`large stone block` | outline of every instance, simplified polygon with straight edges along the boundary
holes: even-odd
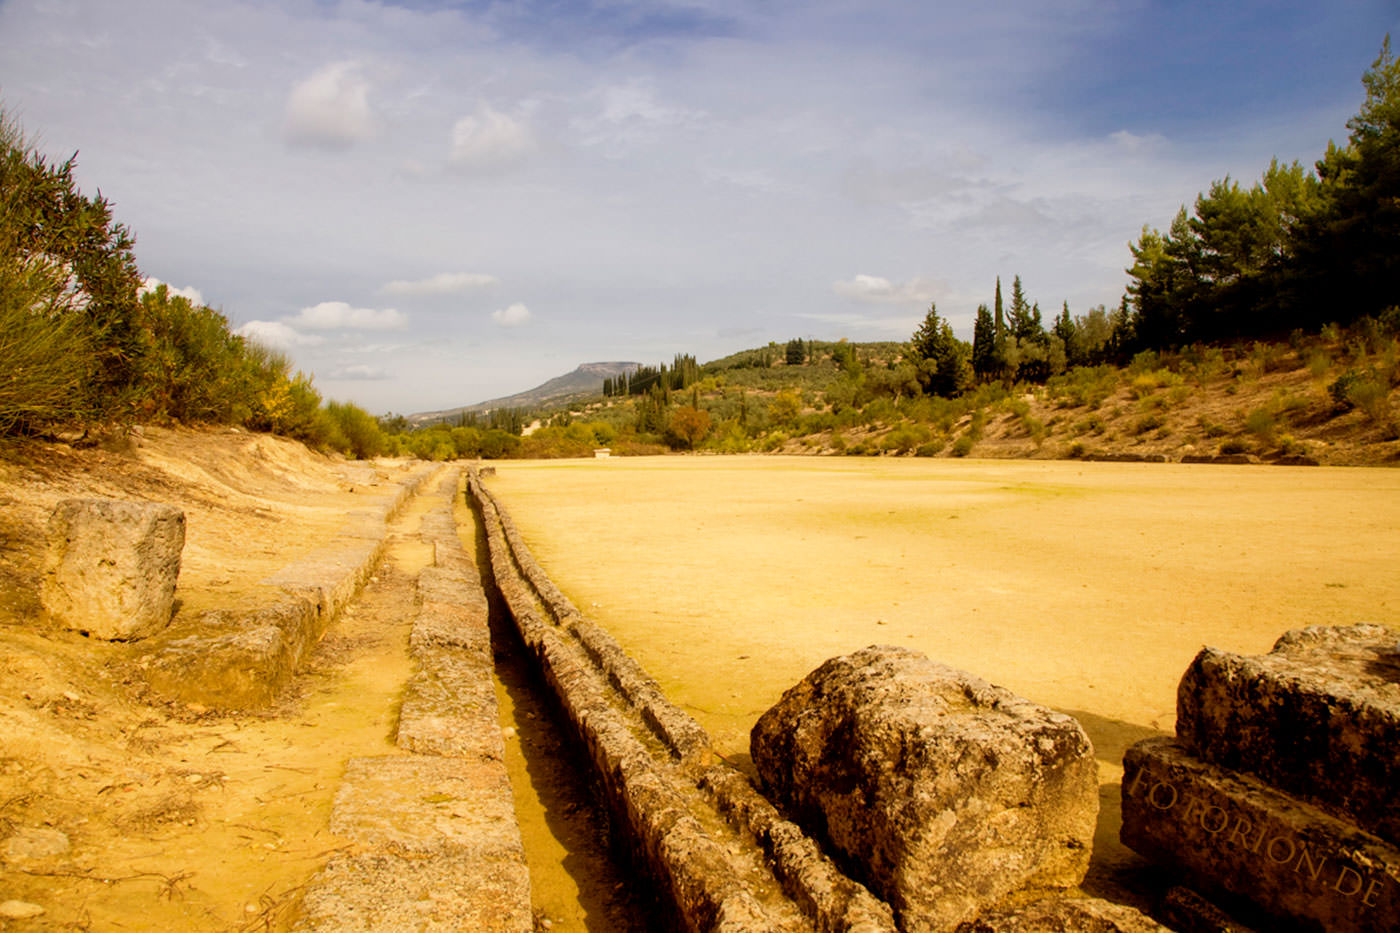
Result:
[[[48,614],[66,628],[109,640],[136,640],[163,630],[170,623],[185,534],[184,512],[171,505],[104,499],[68,499],[59,503],[49,521],[47,554],[41,585],[41,600]]]
[[[1097,772],[1089,739],[1075,720],[906,649],[876,646],[825,663],[782,697],[757,723],[751,735],[751,755],[767,789],[798,822],[833,846],[856,876],[891,904],[904,931],[949,930],[1021,886],[1065,887],[1079,884],[1086,870],[1098,811]]]
[[[1375,625],[1316,627],[1286,633],[1268,655],[1242,656],[1207,648],[1199,653],[1182,679],[1178,693],[1177,735],[1180,741],[1198,757],[1228,769],[1248,772],[1268,783],[1348,819],[1391,842],[1400,845],[1400,752],[1400,633]]]
[[[1122,791],[1122,840],[1143,855],[1175,865],[1189,874],[1195,886],[1215,894],[1244,899],[1302,929],[1317,929],[1340,933],[1348,931],[1394,931],[1400,912],[1400,850],[1305,802],[1271,788],[1251,775],[1229,771],[1196,758],[1183,746],[1168,739],[1150,739],[1131,747],[1125,755]]]

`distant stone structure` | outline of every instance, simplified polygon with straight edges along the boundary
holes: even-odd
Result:
[[[136,640],[160,632],[170,624],[185,535],[185,515],[172,505],[96,498],[77,498],[60,501],[48,524],[48,547],[41,585],[41,602],[50,617],[68,629],[109,640]]]
[[[1135,850],[1183,869],[1200,889],[1228,900],[1241,899],[1296,925],[1336,931],[1395,931],[1400,907],[1400,803],[1395,794],[1400,775],[1400,633],[1377,625],[1309,628],[1286,633],[1266,656],[1245,657],[1206,647],[1193,662],[1178,687],[1177,740],[1149,739],[1127,750],[1122,790],[1123,841]]]
[[[802,825],[829,842],[865,883],[891,903],[902,931],[950,931],[1020,888],[1069,888],[1082,881],[1090,858],[1098,808],[1097,771],[1089,738],[1076,721],[956,669],[937,664],[920,653],[897,647],[875,646],[828,661],[785,694],[753,727],[750,753],[768,792]]]

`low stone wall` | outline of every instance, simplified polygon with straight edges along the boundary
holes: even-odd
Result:
[[[144,642],[132,662],[137,676],[156,697],[221,709],[248,709],[267,705],[297,669],[331,622],[371,576],[384,550],[388,523],[439,467],[428,464],[412,474],[382,501],[348,514],[344,529],[333,546],[315,552],[261,581],[267,588],[267,599],[250,609],[207,611],[190,620],[176,623],[161,634]]]
[[[655,881],[672,908],[677,928],[694,931],[845,930],[878,933],[895,929],[890,907],[842,873],[794,823],[786,821],[741,773],[716,760],[708,735],[693,719],[665,699],[658,686],[606,633],[579,613],[538,567],[510,520],[473,473],[467,488],[485,526],[494,576],[522,638],[592,762],[613,814],[635,843],[636,858]]]
[[[351,759],[332,811],[331,830],[352,840],[354,849],[335,855],[308,886],[297,930],[373,931],[468,930],[490,933],[528,933],[532,928],[529,879],[505,763],[494,685],[487,603],[475,566],[460,544],[451,508],[461,477],[455,468],[443,480],[438,494],[447,502],[424,516],[420,537],[434,546],[434,565],[419,573],[419,606],[410,637],[410,653],[417,666],[405,689],[395,743],[408,754]]]

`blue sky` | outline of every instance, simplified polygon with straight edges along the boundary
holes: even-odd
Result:
[[[1400,3],[1010,1],[1005,3],[815,2],[374,2],[370,0],[0,0],[0,103],[55,157],[79,151],[79,182],[88,193],[100,188],[135,234],[141,270],[224,311],[236,328],[287,351],[327,397],[354,401],[375,412],[432,410],[512,393],[591,360],[663,361],[682,351],[706,360],[774,339],[907,339],[932,300],[966,338],[978,302],[989,301],[996,276],[1018,275],[1045,311],[1116,304],[1126,280],[1127,246],[1145,223],[1165,227],[1177,207],[1226,173],[1251,183],[1274,157],[1312,164],[1363,100],[1360,78],[1388,32],[1400,33]]]

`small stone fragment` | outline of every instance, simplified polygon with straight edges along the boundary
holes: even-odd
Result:
[[[0,903],[0,917],[11,919],[27,919],[39,916],[45,913],[45,908],[39,905],[18,900],[7,900]]]
[[[65,853],[70,850],[70,840],[66,834],[58,830],[39,828],[22,828],[6,839],[4,853],[7,858],[12,860],[44,858]]]

